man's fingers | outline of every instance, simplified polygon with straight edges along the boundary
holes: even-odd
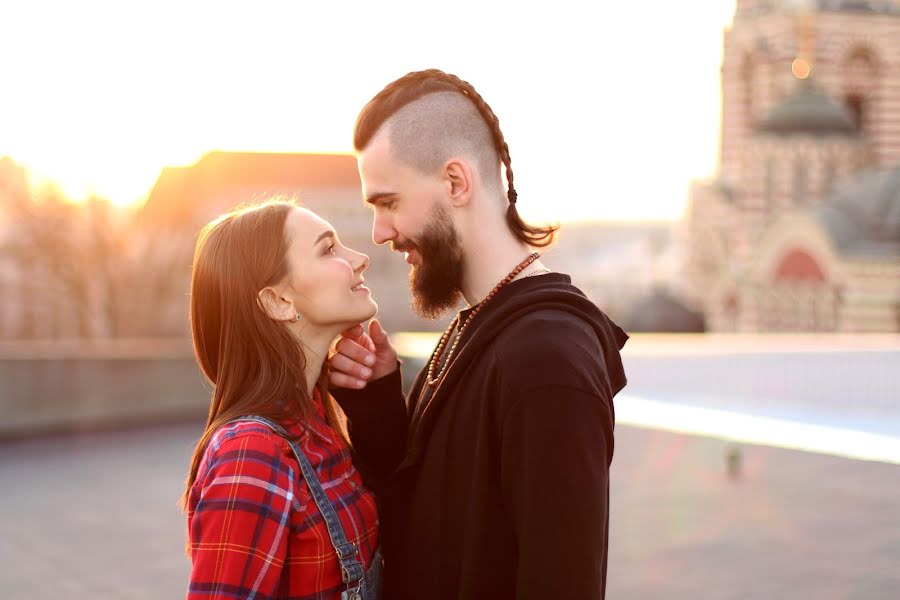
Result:
[[[383,328],[377,319],[373,319],[369,326],[369,335],[376,346],[383,346],[387,339],[387,336]]]
[[[383,351],[388,351],[396,355],[396,353],[389,336],[379,321],[373,320],[369,329],[369,336],[373,341],[375,348],[374,352],[377,354]]]
[[[358,389],[365,387],[367,379],[371,378],[373,372],[365,363],[369,360],[374,365],[374,356],[352,339],[345,337],[339,340],[336,346],[336,352],[329,361],[330,367],[329,384],[335,387]]]
[[[342,332],[341,337],[356,340],[365,334],[365,330],[362,324],[358,324]]]
[[[333,356],[330,361],[332,372],[340,373],[364,380],[370,379],[373,373],[372,369],[361,363],[350,358],[340,353]]]
[[[340,339],[339,337],[339,342],[345,339],[351,340],[374,354],[376,351],[376,347],[371,338],[366,332],[365,328],[361,323],[343,332]]]
[[[377,349],[376,346],[370,336],[366,335],[363,339],[365,343],[365,347],[373,354],[375,354]]]
[[[334,387],[345,388],[361,389],[366,386],[366,382],[354,377],[341,373],[335,372],[331,372],[329,379],[330,385]]]
[[[359,343],[348,338],[344,338],[339,340],[336,346],[336,353],[332,358],[332,365],[334,365],[334,359],[339,356],[343,356],[362,365],[371,366],[375,363],[375,356],[366,348],[360,345]]]

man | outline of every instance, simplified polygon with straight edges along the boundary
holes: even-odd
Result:
[[[409,74],[387,86],[365,106],[356,123],[355,144],[365,200],[374,210],[373,241],[406,253],[415,310],[430,319],[455,308],[462,296],[470,307],[460,312],[415,382],[408,399],[403,399],[397,354],[377,320],[344,333],[330,362],[332,391],[348,416],[350,434],[362,473],[379,498],[387,600],[417,598],[492,599],[603,598],[605,590],[608,536],[609,468],[613,452],[614,396],[626,383],[619,352],[628,337],[561,274],[548,272],[532,249],[550,244],[557,229],[529,226],[519,217],[508,148],[492,110],[468,83],[436,69]],[[507,192],[501,180],[501,162],[506,174]]]

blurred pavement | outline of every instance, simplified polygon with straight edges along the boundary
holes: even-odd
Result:
[[[612,507],[608,598],[638,600],[664,597],[670,600],[784,598],[818,600],[841,599],[897,599],[900,594],[900,467],[763,447],[743,446],[741,478],[729,480],[725,466],[729,442],[619,426],[612,476]],[[0,596],[6,599],[155,599],[183,597],[190,565],[184,555],[185,521],[176,504],[192,447],[201,427],[195,424],[8,442],[0,446]]]

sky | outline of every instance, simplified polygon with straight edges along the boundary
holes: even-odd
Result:
[[[510,148],[522,215],[540,220],[674,220],[682,215],[690,179],[711,175],[715,171],[719,127],[722,32],[734,13],[734,0],[693,0],[687,13],[684,3],[659,0],[594,3],[560,0],[551,3],[497,2],[214,2],[51,2],[33,0],[0,6],[0,56],[4,57],[3,89],[0,99],[0,152],[29,169],[34,186],[50,180],[75,200],[95,193],[119,203],[137,202],[146,195],[164,166],[190,165],[210,150],[294,152],[352,152],[352,126],[360,108],[387,83],[410,71],[437,66],[472,83],[497,113]]]

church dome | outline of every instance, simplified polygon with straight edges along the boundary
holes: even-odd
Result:
[[[624,322],[626,331],[635,332],[698,333],[706,331],[703,316],[690,309],[668,292],[658,288],[648,297],[638,304]]]
[[[844,255],[889,256],[900,256],[900,167],[864,173],[840,187],[821,204],[812,210],[828,233],[838,250]]]
[[[798,134],[806,134],[821,135],[834,134],[854,136],[859,132],[850,114],[843,106],[835,102],[811,81],[812,80],[802,80],[796,92],[772,109],[769,113],[759,124],[757,129],[761,132],[781,135]]]

